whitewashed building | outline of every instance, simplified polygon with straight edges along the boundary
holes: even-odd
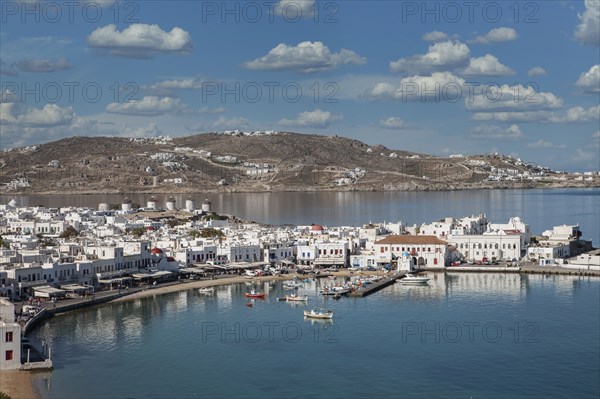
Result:
[[[11,302],[4,298],[0,298],[0,370],[10,370],[19,369],[21,365],[20,359],[21,357],[21,326],[15,322],[15,315],[14,306]]]
[[[375,243],[375,251],[378,263],[383,264],[391,263],[401,257],[404,252],[408,252],[413,261],[414,265],[418,267],[423,266],[445,266],[447,255],[447,243],[435,236],[417,235],[391,235]]]

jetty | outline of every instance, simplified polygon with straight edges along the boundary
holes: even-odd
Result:
[[[384,288],[393,284],[398,280],[406,276],[406,273],[398,273],[391,276],[382,278],[381,280],[377,282],[360,288],[353,292],[348,295],[354,297],[363,297],[367,296]]]

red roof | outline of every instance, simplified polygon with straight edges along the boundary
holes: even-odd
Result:
[[[154,254],[162,254],[163,252],[162,250],[156,247],[155,247],[151,249],[151,253]]]
[[[323,226],[322,226],[318,224],[314,224],[311,226],[311,230],[314,231],[320,231],[324,230]]]
[[[395,245],[397,244],[420,245],[447,245],[446,241],[441,240],[435,236],[429,235],[391,235],[383,239],[375,242],[375,244],[391,244]]]

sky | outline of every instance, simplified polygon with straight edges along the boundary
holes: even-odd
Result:
[[[0,1],[0,149],[34,145],[72,136],[146,137],[164,135],[175,137],[214,131],[287,131],[351,137],[369,144],[436,155],[501,153],[562,171],[600,170],[600,0],[570,1],[324,1],[320,0],[240,1],[48,1],[44,0]]]

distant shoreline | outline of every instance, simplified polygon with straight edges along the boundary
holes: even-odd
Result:
[[[282,188],[270,188],[266,190],[259,190],[224,186],[223,188],[203,188],[201,192],[209,194],[231,194],[235,193],[252,194],[275,193],[345,193],[354,192],[358,193],[379,192],[389,193],[410,192],[447,192],[480,190],[484,191],[491,190],[533,190],[540,189],[544,190],[563,189],[599,189],[599,186],[592,184],[572,184],[532,185],[526,184],[520,185],[468,186],[456,186],[451,184],[450,186],[414,186],[408,189],[372,187],[350,187],[344,188],[340,187],[322,188],[311,187],[303,188],[288,187]],[[78,190],[74,191],[64,190],[38,191],[0,191],[0,195],[10,196],[61,195],[163,195],[167,194],[174,195],[194,194],[200,191],[196,189],[187,189],[168,187],[162,189],[142,190],[116,188],[104,190]]]

